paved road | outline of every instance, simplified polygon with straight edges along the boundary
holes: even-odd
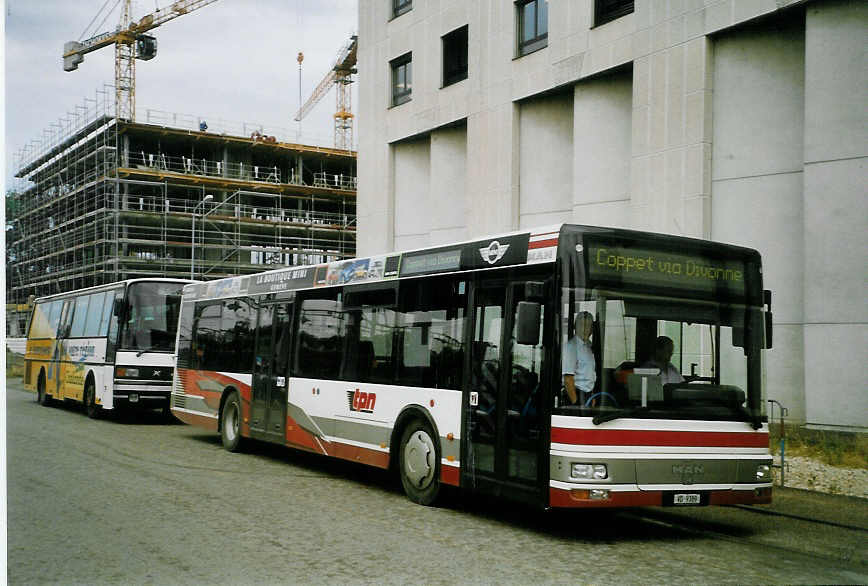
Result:
[[[7,383],[8,583],[132,584],[414,583],[437,584],[476,583],[868,583],[867,533],[727,508],[677,510],[653,509],[612,513],[546,514],[504,504],[449,498],[444,506],[433,508],[411,504],[386,473],[258,443],[246,454],[230,454],[221,448],[218,437],[181,424],[166,424],[158,415],[91,421],[73,407],[44,408],[12,381]]]

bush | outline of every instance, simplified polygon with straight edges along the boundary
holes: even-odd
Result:
[[[830,465],[863,469],[868,467],[868,434],[853,432],[811,429],[798,425],[789,425],[785,424],[784,429],[786,441],[785,448],[787,455],[811,457]],[[780,448],[780,424],[771,424],[770,429],[770,446],[773,453],[778,455]]]

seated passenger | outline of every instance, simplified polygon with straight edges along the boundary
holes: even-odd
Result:
[[[593,329],[594,321],[593,317],[588,311],[582,311],[575,316],[575,333],[564,346],[562,360],[562,370],[564,387],[570,404],[583,404],[586,397],[592,393],[596,381],[595,360],[590,340]]]
[[[672,339],[666,336],[658,336],[655,341],[653,358],[642,365],[643,368],[659,368],[662,384],[682,383],[686,381],[679,371],[670,361],[674,351],[674,343]]]

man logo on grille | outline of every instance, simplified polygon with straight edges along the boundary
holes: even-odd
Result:
[[[510,245],[508,244],[502,245],[496,240],[488,244],[490,245],[479,249],[482,259],[492,266],[499,261],[506,253]]]

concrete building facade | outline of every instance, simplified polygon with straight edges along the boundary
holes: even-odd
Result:
[[[868,394],[861,368],[868,345],[868,305],[865,294],[868,127],[866,123],[868,3],[855,0],[623,0],[360,0],[360,35],[358,247],[360,255],[430,245],[504,231],[561,222],[632,228],[703,238],[754,247],[763,253],[766,285],[774,291],[775,340],[766,367],[767,395],[788,407],[791,419],[822,427],[868,430]],[[464,34],[464,62],[454,56]]]

